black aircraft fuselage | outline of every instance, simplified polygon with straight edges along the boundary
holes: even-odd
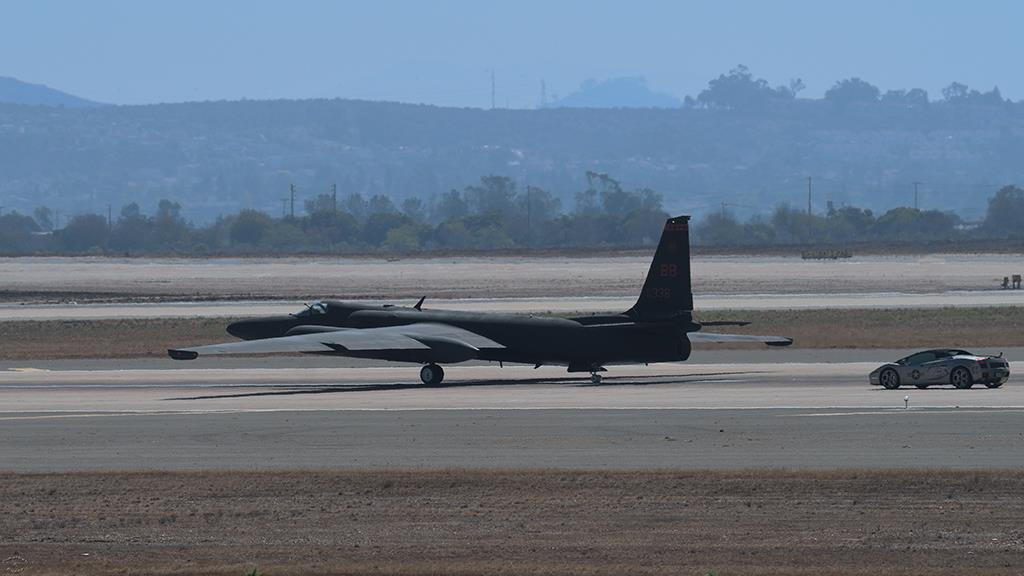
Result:
[[[435,310],[328,300],[295,315],[244,320],[228,325],[228,333],[245,340],[281,337],[342,328],[361,329],[428,323],[444,324],[464,329],[501,343],[504,348],[482,348],[469,358],[459,346],[444,351],[435,346],[430,350],[376,350],[362,354],[357,351],[346,351],[343,355],[420,363],[454,363],[472,359],[499,362],[566,365],[572,371],[589,372],[604,364],[649,363],[687,360],[692,349],[685,333],[699,329],[686,313],[661,322],[636,322],[627,315],[589,316],[570,318]]]

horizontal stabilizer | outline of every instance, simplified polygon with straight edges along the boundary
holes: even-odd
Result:
[[[771,346],[788,346],[794,341],[790,338],[774,336],[746,335],[696,332],[686,334],[691,343],[762,343]]]
[[[739,327],[746,326],[752,323],[748,321],[703,321],[698,323],[702,326],[735,326]]]

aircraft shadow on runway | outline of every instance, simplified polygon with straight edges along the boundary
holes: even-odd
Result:
[[[565,378],[544,378],[452,381],[429,385],[420,383],[397,383],[354,385],[269,385],[275,389],[225,394],[215,394],[168,398],[174,401],[219,399],[269,396],[369,392],[457,388],[470,388],[500,386],[524,386],[542,384],[560,384],[571,387],[643,386],[657,385],[717,383],[716,377],[730,377],[762,373],[758,371],[734,371],[691,374],[681,377],[652,375],[648,376],[620,376],[604,377],[600,383],[592,383],[589,379]]]

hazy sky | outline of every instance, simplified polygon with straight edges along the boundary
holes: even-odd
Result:
[[[857,75],[885,89],[923,87],[935,98],[954,79],[985,91],[997,84],[1005,97],[1024,100],[1024,76],[1020,69],[1020,26],[1024,19],[1024,2],[1009,0],[852,1],[802,0],[631,1],[565,0],[338,1],[180,0],[162,2],[139,0],[0,0],[0,75],[52,86],[90,99],[125,104],[214,99],[336,97],[378,99],[460,106],[489,107],[491,69],[495,70],[498,106],[533,107],[539,102],[542,78],[550,95],[566,95],[586,79],[644,75],[653,89],[681,97],[699,92],[710,79],[741,63],[775,86],[800,76],[808,88],[801,96],[818,97],[838,79]]]

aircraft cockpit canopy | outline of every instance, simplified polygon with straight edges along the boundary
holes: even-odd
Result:
[[[327,313],[327,305],[322,302],[318,301],[306,305],[305,309],[297,313],[294,313],[293,316],[302,318],[322,315]]]

